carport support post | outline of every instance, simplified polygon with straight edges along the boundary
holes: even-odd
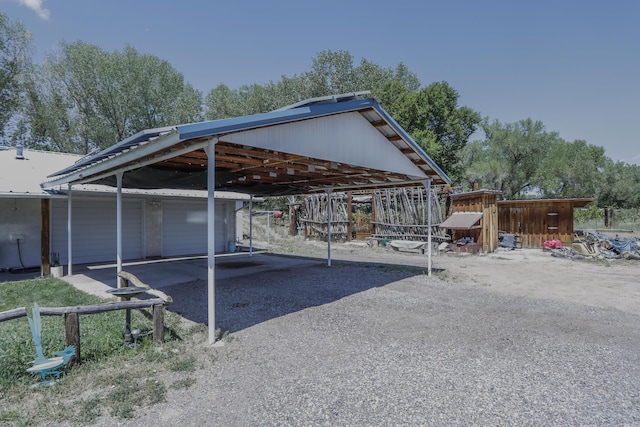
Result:
[[[250,195],[249,206],[249,230],[250,232],[249,237],[249,256],[252,257],[253,253],[253,195]]]
[[[68,214],[67,235],[67,247],[68,275],[71,276],[72,274],[72,185],[70,182],[68,185],[68,207],[67,205]]]
[[[427,220],[428,226],[427,230],[428,234],[427,242],[428,248],[428,277],[431,277],[432,273],[432,240],[431,236],[432,218],[432,201],[431,182],[431,178],[423,182],[427,192],[427,200],[428,208]]]
[[[208,158],[207,171],[207,185],[208,197],[207,201],[208,211],[207,215],[208,255],[208,274],[207,278],[208,286],[208,338],[209,344],[215,343],[215,248],[215,145],[217,138],[210,140],[205,149]]]
[[[332,219],[331,204],[331,196],[332,190],[328,188],[327,193],[327,231],[328,253],[327,264],[329,268],[331,265],[331,223]]]
[[[116,200],[117,230],[116,228],[117,244],[117,269],[116,273],[117,287],[119,288],[124,287],[123,279],[118,275],[122,270],[122,184],[123,172],[117,172],[116,175],[117,187]]]

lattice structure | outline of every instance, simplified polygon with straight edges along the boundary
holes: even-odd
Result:
[[[331,195],[329,204],[327,194],[316,194],[307,196],[298,211],[298,220],[304,228],[304,236],[326,240],[328,211],[331,210],[331,227],[332,239],[346,239],[350,230],[349,223],[357,218],[355,226],[356,234],[359,227],[370,230],[370,236],[374,238],[397,240],[409,240],[426,241],[429,235],[428,224],[428,199],[425,187],[405,187],[384,189],[355,193],[351,196],[346,193],[336,193]],[[437,190],[433,189],[431,214],[432,218],[431,239],[442,241],[450,238],[436,226],[442,221],[444,214],[441,208]],[[368,205],[367,210],[371,211],[369,223],[362,225],[360,213],[348,212],[350,207]]]

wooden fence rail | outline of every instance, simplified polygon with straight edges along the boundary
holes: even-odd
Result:
[[[145,289],[145,293],[156,296],[157,298],[117,301],[100,304],[81,306],[55,307],[40,307],[40,316],[64,316],[65,326],[66,345],[74,345],[76,352],[75,358],[69,365],[80,363],[80,338],[79,315],[87,315],[119,310],[127,310],[127,323],[125,327],[129,328],[130,309],[152,308],[153,316],[153,341],[158,342],[164,342],[164,306],[172,302],[172,298],[160,291],[151,288],[132,274],[120,271],[119,275],[124,281],[123,286],[127,288],[130,282]],[[0,322],[28,316],[26,307],[21,307],[0,313]],[[127,328],[125,334],[129,332]]]

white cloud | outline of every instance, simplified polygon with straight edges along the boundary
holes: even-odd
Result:
[[[50,11],[43,7],[44,0],[16,0],[20,5],[25,6],[31,9],[38,14],[39,17],[45,20],[49,20]]]

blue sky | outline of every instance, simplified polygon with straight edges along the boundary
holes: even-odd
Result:
[[[529,118],[542,121],[548,131],[557,131],[564,140],[584,139],[591,144],[605,147],[606,155],[617,161],[640,164],[640,139],[636,123],[640,122],[640,2],[635,0],[583,1],[568,0],[508,1],[403,0],[387,1],[370,0],[366,2],[346,0],[303,1],[275,0],[268,1],[70,0],[0,0],[0,9],[12,19],[21,21],[34,34],[37,51],[33,60],[40,63],[45,53],[55,52],[60,41],[73,42],[79,40],[95,44],[108,51],[121,50],[126,44],[169,61],[193,85],[205,94],[221,82],[234,89],[244,84],[262,83],[307,71],[315,54],[325,49],[349,51],[358,62],[364,58],[385,67],[393,67],[402,62],[419,77],[424,86],[435,81],[447,81],[460,95],[459,103],[504,123]]]

